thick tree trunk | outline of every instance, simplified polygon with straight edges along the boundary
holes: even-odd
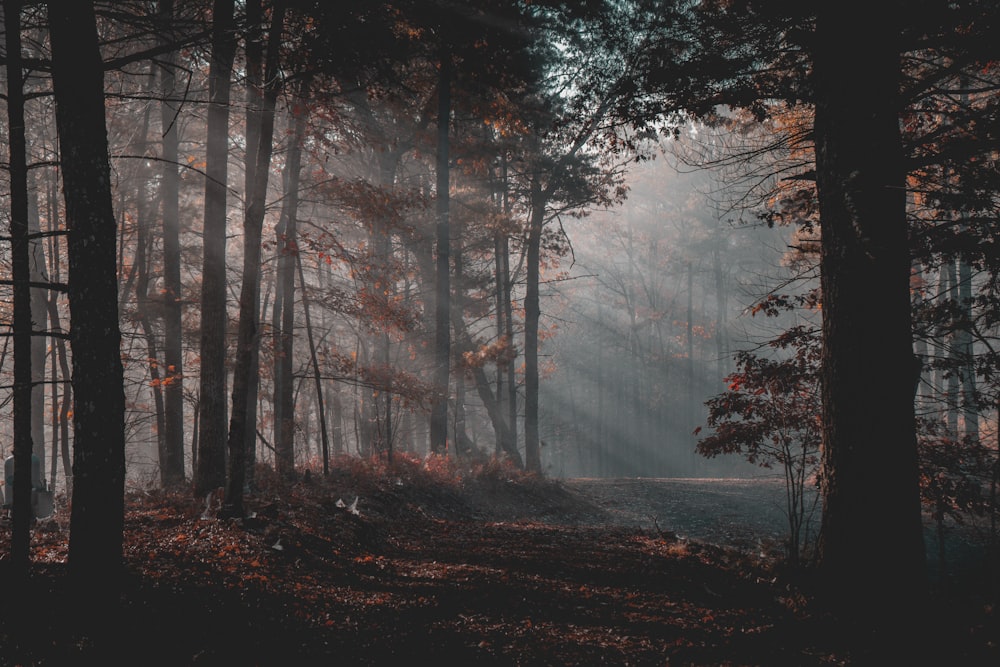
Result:
[[[212,17],[213,23],[212,50],[209,79],[209,100],[207,118],[206,171],[204,206],[201,310],[199,439],[193,492],[199,497],[224,486],[226,479],[226,336],[227,320],[226,297],[226,223],[228,180],[228,144],[230,101],[230,83],[236,46],[233,0],[214,0]]]
[[[244,211],[245,221],[256,188],[258,175],[257,154],[260,144],[261,116],[264,112],[264,56],[262,32],[264,28],[262,3],[258,0],[246,2],[246,23],[245,48],[247,119],[245,127],[244,192]],[[256,456],[257,432],[257,410],[260,381],[259,363],[260,340],[259,325],[266,310],[266,306],[259,311],[256,319],[257,331],[248,362],[246,385],[245,393],[246,397],[243,434],[244,490],[252,489]]]
[[[70,528],[69,557],[70,571],[77,582],[113,592],[122,564],[125,465],[123,372],[118,314],[118,289],[116,265],[116,223],[113,211],[103,88],[103,74],[93,6],[88,2],[50,4],[49,20],[52,55],[52,73],[60,147],[60,159],[68,230],[70,333],[73,366],[74,480]]]
[[[13,521],[11,543],[11,564],[18,577],[26,577],[29,565],[30,525],[32,517],[31,494],[32,421],[31,416],[32,386],[32,363],[31,352],[32,336],[28,225],[28,179],[24,111],[23,75],[21,57],[20,2],[3,2],[7,60],[7,112],[8,116],[11,202],[10,230],[12,243],[14,362],[13,423],[14,488],[5,490],[7,494],[13,493]]]
[[[185,478],[184,447],[184,409],[183,380],[181,256],[180,245],[178,152],[179,154],[178,114],[180,106],[176,100],[175,77],[176,56],[172,50],[160,58],[160,86],[162,97],[160,104],[162,136],[162,173],[161,190],[163,246],[163,304],[164,340],[163,344],[164,374],[164,444],[160,459],[161,484],[166,487],[182,484]],[[173,17],[174,0],[159,0],[159,13],[167,24]]]
[[[824,3],[817,21],[815,142],[817,180],[822,228],[823,371],[824,503],[819,560],[829,595],[846,609],[863,613],[870,618],[895,619],[893,612],[906,611],[925,589],[925,559],[920,510],[913,395],[916,366],[912,348],[909,283],[910,269],[905,212],[905,186],[896,92],[900,84],[900,66],[892,13],[873,13],[867,5],[854,1],[847,6]]]

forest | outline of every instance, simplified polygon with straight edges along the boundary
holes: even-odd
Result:
[[[138,651],[154,628],[187,638],[162,655],[162,664],[323,662],[339,654],[355,664],[389,664],[418,649],[446,664],[845,664],[927,650],[903,638],[934,630],[940,659],[986,665],[1000,656],[1000,303],[1000,6],[990,0],[872,3],[741,0],[408,0],[346,4],[303,0],[3,1],[0,215],[7,231],[0,245],[0,456],[5,459],[0,547],[0,659],[5,664],[68,664]],[[691,539],[653,514],[641,529],[612,518],[646,492],[713,495],[732,479],[779,487],[782,540],[722,544],[715,534]],[[602,480],[649,479],[623,500],[608,495]],[[74,600],[39,629],[31,623],[63,598]],[[957,535],[974,545],[973,556],[953,554]],[[112,609],[104,621],[85,618],[94,603]],[[208,610],[226,621],[205,632]]]

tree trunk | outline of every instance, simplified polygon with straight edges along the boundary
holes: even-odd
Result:
[[[262,35],[263,27],[263,10],[261,1],[255,0],[246,3],[246,20],[245,52],[247,116],[245,127],[244,192],[244,220],[248,219],[248,209],[256,191],[258,172],[258,157],[262,124],[260,120],[264,110],[264,55]],[[260,383],[259,353],[260,349],[260,338],[259,325],[266,310],[266,305],[259,310],[255,320],[257,327],[248,364],[245,395],[246,399],[243,434],[243,491],[250,489],[253,484],[257,437],[257,411]],[[258,278],[258,295],[260,279]]]
[[[435,362],[434,381],[436,396],[432,407],[430,421],[430,446],[433,453],[442,454],[447,450],[449,381],[450,375],[450,246],[449,201],[450,179],[449,136],[451,105],[450,87],[451,53],[443,46],[440,61],[436,168],[437,212],[436,236],[435,327]]]
[[[536,177],[532,179],[530,199],[531,205],[526,256],[527,281],[524,305],[525,311],[524,349],[525,367],[525,408],[524,412],[525,448],[525,467],[529,472],[542,473],[538,424],[538,415],[539,405],[538,334],[540,319],[540,245],[545,212],[545,202],[539,182]]]
[[[277,342],[275,358],[276,459],[277,469],[280,475],[287,477],[293,475],[294,453],[294,410],[293,377],[295,305],[294,284],[296,256],[298,252],[297,243],[298,192],[301,164],[301,152],[306,126],[307,113],[308,83],[300,84],[299,98],[295,103],[293,114],[295,119],[294,138],[289,150],[283,177],[285,191],[280,218],[276,229],[278,253],[275,316]]]
[[[297,251],[294,256],[299,274],[300,287],[302,291],[303,305],[306,327],[307,337],[309,344],[311,361],[313,366],[315,387],[319,409],[324,475],[329,474],[329,444],[322,388],[322,380],[309,307],[308,298],[306,294],[304,275],[301,256]]]
[[[72,405],[72,387],[68,384],[63,384],[62,398],[58,412],[59,441],[60,445],[59,452],[66,481],[66,493],[69,498],[72,493],[72,465],[70,449],[69,427]],[[64,338],[60,336],[54,339],[55,352],[58,358],[61,375],[64,381],[71,379],[71,373],[68,355]],[[47,302],[49,318],[53,331],[62,332],[57,296],[54,291]],[[55,476],[53,472],[53,485],[55,480]],[[57,454],[54,448],[53,457]],[[57,408],[53,404],[53,412]]]
[[[973,325],[972,284],[971,265],[959,256],[958,261],[958,300],[962,321],[956,332],[956,345],[960,361],[961,389],[961,398],[963,418],[963,435],[969,444],[979,444],[979,410],[976,399],[976,375],[973,339],[971,329]]]
[[[478,394],[493,425],[497,441],[497,449],[506,453],[518,468],[524,467],[513,432],[513,427],[507,424],[499,397],[494,395],[488,378],[483,366],[474,366],[470,370],[474,380]],[[452,319],[455,330],[459,351],[472,351],[474,346],[465,328],[465,324],[458,313],[452,313]]]
[[[495,248],[497,331],[498,340],[505,338],[511,349],[506,360],[498,362],[496,399],[501,415],[506,409],[506,421],[509,433],[509,441],[505,441],[498,435],[496,446],[497,456],[505,449],[518,463],[519,468],[523,466],[518,448],[517,427],[517,388],[514,347],[512,291],[512,278],[510,272],[510,252],[508,232],[497,230]],[[506,153],[502,157],[501,177],[502,191],[500,203],[502,211],[506,219],[510,219],[511,211]],[[504,375],[506,371],[506,394],[504,394]]]
[[[494,306],[496,314],[496,337],[498,342],[503,340],[505,334],[503,300],[504,285],[503,270],[503,252],[506,241],[505,235],[498,229],[494,235]],[[504,390],[504,380],[505,362],[499,358],[496,365],[495,384],[496,388],[495,392],[499,407],[502,411],[505,401]],[[494,456],[499,458],[502,451],[499,437],[495,441]]]
[[[70,331],[73,368],[74,478],[68,555],[71,574],[79,583],[114,592],[122,564],[125,465],[123,372],[118,314],[118,290],[116,266],[116,222],[113,211],[103,88],[103,66],[98,46],[94,9],[90,2],[60,3],[57,10],[49,12],[53,84],[68,232]]]
[[[163,301],[164,341],[163,345],[164,373],[164,443],[160,461],[161,484],[165,487],[181,485],[185,478],[184,447],[184,428],[182,300],[179,206],[179,191],[180,181],[178,171],[179,138],[177,120],[180,105],[176,100],[175,80],[176,54],[171,51],[160,57],[160,86],[162,98],[160,102],[162,137],[162,178],[161,185],[163,252]],[[159,0],[159,12],[165,23],[173,18],[173,0]]]
[[[512,451],[518,452],[518,400],[516,366],[516,356],[513,349],[507,360],[507,398],[506,402],[508,423],[510,431]],[[505,238],[503,244],[503,265],[502,272],[504,280],[503,305],[506,336],[509,345],[514,348],[513,303],[513,280],[510,267],[510,250],[509,239]]]
[[[252,190],[248,194],[249,203],[245,212],[243,228],[243,274],[240,295],[239,323],[232,393],[231,415],[228,440],[228,471],[225,494],[221,517],[243,517],[243,494],[246,475],[246,455],[247,435],[256,435],[256,423],[248,423],[248,401],[256,401],[256,396],[250,396],[251,374],[257,371],[253,363],[255,349],[259,343],[261,243],[271,158],[275,109],[278,90],[278,52],[284,20],[284,7],[279,1],[273,8],[267,47],[266,85],[259,113],[251,113],[246,125],[257,125],[257,145],[246,147],[253,155],[252,163],[255,176]]]
[[[54,357],[58,359],[60,377],[64,380],[60,383],[61,393],[61,401],[57,410],[53,402],[53,452],[51,489],[54,490],[58,468],[56,457],[61,461],[65,480],[65,492],[67,497],[72,496],[72,463],[70,449],[69,427],[72,403],[71,376],[65,335],[58,335],[53,338]],[[60,334],[64,334],[59,309],[59,294],[51,290],[46,304],[51,330]],[[58,218],[58,186],[55,178],[50,178],[47,183],[46,202],[48,220],[53,221]],[[56,283],[62,282],[57,240],[55,236],[50,236],[49,251],[50,263],[49,274]],[[58,446],[56,442],[56,427],[58,427]]]
[[[233,0],[214,0],[212,14],[213,26],[207,122],[206,167],[203,232],[203,253],[201,309],[199,438],[194,489],[195,496],[200,497],[224,485],[226,480],[226,369],[225,365],[227,317],[226,300],[226,232],[230,83],[236,46]]]
[[[33,286],[30,290],[30,307],[32,327],[31,354],[32,393],[31,408],[31,434],[33,445],[33,452],[38,458],[43,471],[46,462],[44,429],[45,421],[45,362],[47,354],[48,341],[43,332],[47,331],[47,289]],[[46,261],[42,237],[36,236],[40,231],[37,193],[29,173],[28,204],[28,233],[35,237],[29,240],[29,276],[32,283],[47,284]]]
[[[892,13],[874,13],[860,1],[848,4],[823,3],[817,21],[815,68],[816,111],[815,128],[817,184],[822,225],[821,278],[824,340],[822,356],[824,499],[819,558],[828,596],[846,610],[893,621],[895,612],[907,612],[924,591],[926,566],[920,511],[913,391],[916,368],[912,347],[909,282],[910,268],[905,211],[905,186],[898,112],[900,66]]]
[[[158,460],[163,460],[165,456],[165,410],[162,385],[161,368],[159,361],[159,347],[150,312],[149,286],[150,282],[150,249],[152,242],[149,236],[150,229],[148,207],[143,197],[147,176],[145,167],[139,167],[137,181],[138,184],[136,224],[137,230],[135,257],[133,264],[137,275],[135,284],[137,320],[145,340],[150,373],[150,388],[153,395],[155,409],[157,456]],[[140,137],[144,145],[148,122],[143,125]],[[135,154],[143,154],[146,149],[143,145]],[[128,295],[123,295],[123,299],[127,299]]]
[[[947,345],[945,354],[950,368],[942,370],[946,414],[947,436],[956,440],[960,439],[959,426],[959,416],[961,399],[960,390],[960,368],[962,364],[960,347],[961,327],[957,317],[953,316],[950,320],[946,339]],[[956,271],[956,259],[949,259],[942,268],[942,286],[947,283],[948,287],[945,293],[945,297],[953,306],[960,308],[958,296],[959,292]]]
[[[726,236],[720,232],[712,250],[717,306],[716,311],[716,327],[715,336],[716,347],[717,383],[724,386],[723,378],[727,375],[727,370],[729,366],[727,331],[728,306],[727,301],[728,294],[727,271],[723,266],[722,252],[721,247],[725,242]]]
[[[294,271],[290,254],[293,250],[285,225],[283,212],[275,228],[275,296],[272,306],[271,325],[273,357],[272,362],[272,440],[274,444],[275,468],[278,469],[277,453],[283,445],[281,441],[286,401],[291,412],[293,397],[291,350],[294,341],[285,341],[286,335],[283,330],[284,300],[294,298]],[[288,313],[294,326],[294,308]],[[287,193],[287,178],[285,178],[286,188]]]
[[[13,493],[13,521],[11,543],[11,563],[17,578],[26,578],[29,565],[30,525],[32,517],[31,494],[32,421],[31,416],[32,386],[32,362],[31,353],[32,337],[28,221],[28,179],[24,111],[23,75],[21,57],[20,2],[5,2],[3,7],[7,58],[7,96],[9,139],[11,206],[10,229],[12,244],[14,362],[13,423],[14,488],[6,493]]]
[[[145,341],[150,374],[150,386],[155,408],[155,433],[157,461],[165,459],[165,409],[163,395],[163,378],[160,373],[164,366],[160,361],[157,333],[154,328],[150,296],[150,273],[152,240],[151,236],[150,209],[145,194],[149,179],[149,171],[144,161],[139,161],[134,174],[136,205],[136,232],[135,255],[132,265],[135,276],[136,319]],[[134,135],[130,152],[135,155],[145,155],[147,148],[151,107],[146,106],[139,129]],[[122,300],[127,302],[129,295],[123,291]],[[126,208],[123,202],[122,211]]]

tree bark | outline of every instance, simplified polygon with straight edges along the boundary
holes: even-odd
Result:
[[[212,13],[213,27],[207,121],[206,170],[203,231],[203,258],[201,299],[200,384],[200,416],[194,492],[198,498],[226,484],[226,370],[225,366],[227,317],[226,302],[226,215],[227,211],[230,84],[236,45],[233,0],[215,0]]]
[[[66,491],[67,497],[72,496],[72,465],[70,449],[69,426],[72,407],[72,390],[70,384],[63,384],[62,398],[58,411],[58,418],[54,417],[58,424],[59,455],[61,459],[66,482]],[[54,339],[54,353],[58,360],[61,376],[65,381],[71,378],[70,365],[64,338],[60,336]],[[47,302],[48,313],[53,331],[62,332],[62,327],[59,312],[57,294],[53,292]],[[55,472],[52,476],[53,486],[55,482]],[[53,452],[53,457],[57,456],[55,446]],[[56,411],[54,403],[52,411]],[[55,442],[56,436],[54,432],[53,437]]]
[[[532,178],[530,199],[531,204],[526,254],[527,280],[524,305],[525,311],[524,351],[525,365],[525,403],[524,414],[525,466],[529,472],[542,473],[538,425],[539,403],[538,334],[540,319],[540,245],[545,213],[545,198],[537,178]]]
[[[32,389],[31,412],[33,452],[38,458],[44,472],[46,459],[44,434],[45,412],[44,383],[48,341],[44,333],[47,329],[47,290],[40,287],[31,287],[30,294],[31,328],[34,333],[31,342],[31,363]],[[48,281],[43,241],[39,235],[29,240],[29,276],[32,283],[45,285]],[[37,235],[40,231],[40,225],[37,195],[33,180],[29,173],[28,198],[28,235]]]
[[[894,611],[906,612],[925,589],[925,559],[919,499],[913,387],[917,369],[912,348],[909,283],[910,269],[905,211],[905,185],[898,111],[900,67],[893,13],[874,13],[861,2],[822,5],[817,21],[815,64],[816,115],[815,120],[816,168],[822,231],[821,274],[824,343],[822,356],[824,499],[819,558],[827,593],[835,603],[873,618],[895,619]]]
[[[329,474],[329,444],[321,377],[318,357],[306,290],[301,255],[297,251],[294,255],[298,273],[303,302],[303,309],[312,365],[316,393],[319,410],[323,461],[324,465],[324,475]]]
[[[73,406],[73,392],[70,380],[73,375],[71,370],[64,336],[54,337],[55,354],[59,361],[59,374],[63,378],[62,391],[62,400],[59,405],[58,423],[59,431],[59,456],[66,482],[66,496],[71,497],[73,493],[73,463],[70,447],[69,427]],[[59,194],[57,180],[51,177],[46,184],[45,201],[48,220],[56,220],[59,207]],[[50,325],[53,331],[63,333],[63,328],[59,308],[59,293],[51,290],[46,305],[48,309]],[[61,265],[55,236],[49,236],[49,257],[51,262],[49,273],[55,283],[62,283]],[[51,479],[54,486],[56,476],[54,471]],[[57,464],[53,460],[53,469]],[[53,450],[52,457],[57,455]]]
[[[243,517],[243,494],[246,475],[246,457],[247,435],[256,435],[256,423],[248,423],[248,401],[256,401],[256,396],[250,396],[251,374],[258,372],[253,362],[255,349],[259,344],[260,280],[262,232],[273,144],[274,115],[278,90],[278,52],[284,20],[284,7],[279,1],[273,7],[267,47],[266,84],[259,112],[248,118],[247,125],[257,124],[257,144],[246,148],[254,154],[252,162],[255,176],[252,190],[248,193],[249,203],[245,212],[243,228],[243,275],[240,294],[239,325],[232,391],[231,415],[228,440],[228,471],[225,494],[221,517]]]
[[[244,176],[244,215],[246,219],[258,178],[257,151],[260,145],[261,115],[264,111],[264,73],[265,65],[262,33],[264,24],[262,2],[254,0],[246,3],[245,32],[246,109]],[[244,465],[243,486],[246,491],[253,487],[257,446],[257,412],[260,384],[260,335],[259,326],[267,306],[263,303],[257,317],[257,332],[248,363],[246,387],[246,399],[243,434],[243,451]]]
[[[49,19],[52,54],[52,73],[68,233],[70,332],[73,365],[74,483],[70,524],[69,563],[73,578],[83,584],[109,592],[115,590],[122,563],[125,465],[123,372],[118,314],[118,289],[116,265],[116,222],[113,211],[103,88],[103,65],[99,51],[94,7],[90,2],[50,3]]]
[[[161,484],[165,487],[181,485],[185,478],[184,447],[184,428],[182,300],[179,201],[180,181],[178,171],[179,137],[176,117],[180,107],[175,98],[177,94],[175,78],[176,54],[171,50],[160,58],[160,86],[162,98],[160,102],[162,137],[162,176],[161,187],[163,250],[163,304],[164,340],[163,344],[164,372],[164,442],[160,460]],[[173,18],[174,0],[159,0],[159,14],[166,25]]]
[[[3,2],[7,61],[7,108],[9,135],[11,206],[10,230],[12,241],[12,274],[14,285],[13,323],[14,363],[13,424],[14,488],[6,493],[13,493],[13,521],[11,543],[11,564],[17,578],[26,577],[29,565],[30,525],[32,517],[31,490],[32,422],[31,418],[32,368],[31,350],[32,338],[28,224],[28,178],[24,112],[23,74],[21,55],[20,2]]]

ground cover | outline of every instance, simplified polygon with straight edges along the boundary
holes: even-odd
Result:
[[[718,544],[678,533],[663,518],[645,527],[624,521],[609,499],[621,498],[621,489],[588,494],[586,485],[523,476],[497,465],[460,475],[452,466],[405,460],[392,467],[353,460],[339,461],[328,478],[314,473],[289,486],[263,476],[245,520],[219,520],[216,500],[195,500],[185,493],[131,492],[126,519],[126,581],[121,595],[108,607],[70,595],[65,575],[67,533],[63,514],[38,524],[33,535],[33,575],[27,595],[0,595],[0,656],[4,665],[123,664],[166,665],[394,665],[408,663],[447,665],[789,665],[864,664],[887,650],[901,656],[912,650],[943,665],[999,664],[996,615],[987,600],[971,595],[939,600],[923,631],[910,627],[911,644],[895,646],[823,611],[810,596],[807,577],[784,570],[773,550],[761,549],[762,539],[742,544]],[[0,544],[6,552],[9,528]]]

